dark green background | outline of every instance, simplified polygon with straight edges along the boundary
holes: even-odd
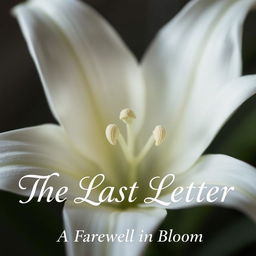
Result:
[[[50,122],[55,122],[48,108],[37,73],[29,55],[17,23],[9,14],[10,8],[21,1],[6,1],[0,3],[0,113],[0,132]],[[178,233],[187,233],[191,232],[204,234],[204,243],[188,245],[184,244],[152,243],[146,251],[146,255],[176,255],[221,256],[256,255],[256,225],[242,214],[236,211],[214,207],[198,207],[184,210],[169,211],[168,216],[160,228],[165,229],[173,228]],[[21,197],[5,192],[0,192],[1,209],[0,214],[0,255],[53,256],[65,255],[63,244],[54,243],[62,230],[61,210],[63,205],[52,203],[31,203],[23,206],[17,202]],[[94,6],[99,12],[103,14],[117,30],[133,52],[140,58],[157,31],[181,9],[188,0],[91,0],[87,2]],[[213,153],[224,153],[256,166],[256,97],[254,96],[239,109],[221,131],[207,151]],[[244,27],[243,48],[244,74],[256,74],[256,14],[249,14]]]

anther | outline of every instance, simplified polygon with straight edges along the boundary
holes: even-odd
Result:
[[[153,131],[153,135],[155,142],[155,146],[158,146],[162,144],[165,139],[166,135],[166,130],[163,126],[159,125],[158,126],[157,125]]]
[[[131,109],[127,108],[125,109],[123,109],[120,113],[120,114],[119,118],[124,122],[127,124],[131,124],[134,119],[136,119],[136,115],[135,114]]]
[[[105,132],[106,136],[107,139],[110,144],[115,145],[116,145],[118,137],[119,137],[120,133],[120,131],[117,125],[115,124],[109,124],[106,128]]]

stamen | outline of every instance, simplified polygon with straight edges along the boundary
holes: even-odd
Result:
[[[107,139],[110,144],[115,145],[116,145],[118,137],[119,137],[120,133],[120,131],[117,125],[115,124],[109,124],[106,128],[105,132],[106,136]]]
[[[155,127],[151,135],[146,143],[140,152],[136,155],[135,148],[135,135],[133,125],[133,121],[136,117],[134,112],[131,109],[127,108],[120,111],[120,119],[126,124],[127,132],[126,141],[124,138],[116,124],[111,124],[107,126],[105,133],[106,133],[106,137],[110,144],[114,145],[118,142],[122,150],[127,161],[130,165],[130,172],[132,172],[131,176],[133,177],[136,173],[136,169],[138,165],[148,153],[154,145],[157,146],[161,145],[165,139],[166,135],[166,130],[163,126],[159,125]]]
[[[130,109],[128,108],[124,109],[120,112],[120,120],[121,120],[127,124],[131,124],[136,117],[135,113]]]
[[[141,151],[136,159],[137,164],[138,163],[141,162],[141,161],[147,154],[150,150],[154,144],[155,142],[155,140],[152,134],[148,140]]]
[[[155,140],[155,146],[158,146],[162,144],[165,139],[166,135],[166,130],[163,126],[159,125],[157,126],[156,126],[153,132],[153,136]]]
[[[131,156],[129,153],[128,146],[124,138],[121,133],[120,134],[117,140],[118,141],[121,148],[128,162],[132,161]]]
[[[136,159],[136,163],[137,161],[139,163],[148,153],[151,149],[153,145],[158,146],[163,143],[164,140],[166,136],[166,131],[164,127],[159,125],[158,126],[157,125],[153,131],[153,134],[152,134],[143,148]]]
[[[127,159],[131,159],[131,155],[130,157],[128,146],[117,125],[115,124],[110,124],[106,127],[105,134],[107,139],[110,144],[115,146],[117,143],[118,142],[126,158]]]

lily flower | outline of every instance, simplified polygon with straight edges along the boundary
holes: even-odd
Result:
[[[175,174],[177,180],[168,192],[162,195],[162,199],[169,197],[176,186],[205,182],[208,190],[214,185],[235,187],[235,191],[229,194],[224,203],[217,199],[214,204],[239,209],[256,221],[256,171],[254,167],[226,155],[202,155],[225,122],[239,106],[256,92],[256,75],[241,76],[241,28],[245,17],[250,8],[255,4],[256,0],[194,0],[188,3],[178,15],[161,29],[139,63],[116,32],[104,18],[89,6],[75,0],[31,0],[16,6],[13,11],[18,20],[32,57],[38,70],[50,107],[59,125],[49,124],[6,132],[0,135],[0,188],[15,193],[28,195],[32,184],[26,183],[27,190],[20,190],[17,185],[20,178],[27,174],[48,175],[58,170],[60,177],[52,180],[53,187],[68,186],[69,199],[64,206],[64,223],[68,238],[67,255],[71,256],[94,255],[141,255],[146,243],[72,243],[74,230],[81,229],[90,234],[122,233],[129,229],[139,233],[142,229],[146,233],[153,232],[166,215],[166,209],[181,208],[209,202],[179,201],[168,206],[158,205],[147,207],[139,199],[137,204],[106,204],[95,207],[84,204],[74,204],[71,198],[80,194],[78,183],[82,177],[103,173],[106,178],[106,185],[118,187],[138,182],[139,188],[138,194],[142,199],[149,195],[148,183],[151,178],[157,176],[162,177],[169,173]]]

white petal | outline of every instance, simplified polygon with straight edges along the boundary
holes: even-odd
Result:
[[[56,172],[61,175],[58,177],[53,177],[52,181],[48,184],[55,187],[55,192],[62,186],[69,186],[69,194],[76,195],[79,187],[79,179],[84,176],[92,174],[96,169],[97,167],[88,161],[73,149],[71,144],[64,132],[63,129],[55,125],[43,125],[41,126],[22,129],[0,134],[0,189],[27,195],[30,191],[32,183],[36,180],[30,179],[30,183],[26,183],[28,190],[21,190],[18,186],[20,178],[26,175],[49,175]]]
[[[164,210],[154,208],[150,209],[134,209],[120,210],[112,208],[102,207],[80,207],[66,201],[64,208],[64,224],[67,234],[69,242],[66,245],[67,251],[67,255],[70,256],[84,255],[97,256],[101,255],[104,256],[137,256],[141,254],[145,246],[145,242],[138,242],[138,236],[142,230],[146,233],[152,233],[157,226],[159,225],[166,215],[166,211]],[[131,235],[133,229],[134,231],[133,242],[105,242],[101,243],[97,242],[89,242],[85,243],[81,242],[77,243],[73,243],[76,234],[76,230],[84,230],[84,234],[126,234],[127,230],[129,230]]]
[[[204,106],[202,105],[201,111],[199,111],[195,114],[188,115],[175,135],[175,139],[172,144],[168,158],[168,153],[166,154],[167,160],[170,163],[169,170],[183,171],[196,161],[208,146],[221,128],[239,106],[256,93],[256,76],[246,76],[237,79],[231,82],[224,87],[213,97],[209,100],[208,104]]]
[[[194,157],[185,160],[188,147],[192,150],[199,137],[207,137],[209,133],[199,127],[206,127],[210,119],[201,120],[202,113],[212,105],[219,110],[221,116],[223,109],[216,106],[219,102],[218,96],[225,87],[229,87],[230,82],[238,78],[241,74],[241,28],[244,18],[250,7],[256,0],[196,0],[190,2],[179,14],[160,31],[145,56],[143,64],[145,80],[148,87],[148,103],[147,107],[149,115],[146,119],[147,125],[151,130],[153,125],[160,124],[166,126],[168,131],[166,145],[171,145],[171,151],[175,151],[172,157],[176,163],[169,167],[184,170],[194,162]],[[222,104],[225,113],[221,119],[222,123],[231,114],[229,106]],[[246,85],[242,84],[245,88],[243,94],[250,94]],[[200,150],[200,154],[208,144],[206,142]],[[238,99],[237,108],[242,103]],[[237,90],[235,81],[233,90]],[[245,99],[250,97],[241,95]],[[213,114],[208,111],[208,115]],[[218,126],[223,125],[219,122]]]
[[[195,90],[194,87],[198,88],[198,93],[213,91],[218,87],[232,79],[240,75],[241,67],[240,54],[241,24],[250,6],[256,0],[241,0],[237,1],[229,0],[196,0],[190,2],[182,11],[161,30],[146,53],[143,62],[146,83],[149,88],[149,94],[148,106],[159,96],[158,108],[154,111],[159,111],[157,117],[167,106],[166,118],[172,122],[179,115],[188,99]]]
[[[151,157],[151,161],[145,164],[145,170],[154,170],[154,173],[149,174],[152,176],[159,175],[159,172],[166,173],[170,172],[177,173],[186,171],[200,156],[209,145],[218,132],[238,107],[249,98],[256,93],[256,76],[247,76],[239,78],[227,84],[223,89],[219,90],[218,94],[210,99],[207,105],[203,106],[196,114],[192,114],[186,118],[186,123],[185,120],[180,128],[173,134],[167,133],[166,142],[155,150]]]
[[[143,89],[140,71],[135,60],[118,36],[102,17],[88,6],[78,1],[58,0],[50,0],[38,1],[34,0],[16,7],[13,12],[17,17],[28,45],[31,54],[38,68],[51,107],[59,121],[65,128],[75,143],[89,158],[99,162],[103,166],[108,166],[107,152],[110,148],[104,136],[104,132],[106,125],[117,120],[119,112],[122,108],[131,107],[143,117]]]
[[[242,211],[256,221],[256,169],[253,167],[237,159],[224,155],[206,155],[201,157],[195,165],[186,173],[181,176],[177,176],[177,182],[176,186],[181,186],[186,187],[192,183],[196,186],[200,185],[204,182],[206,183],[206,187],[203,191],[202,196],[205,199],[201,202],[196,202],[196,198],[198,194],[199,189],[195,189],[191,195],[195,198],[190,202],[185,202],[185,196],[188,190],[185,190],[183,194],[179,195],[184,198],[179,202],[170,204],[169,209],[173,209],[182,208],[204,204],[215,204],[220,206],[236,208]],[[221,200],[223,194],[221,190],[216,194],[217,200],[212,203],[206,202],[206,195],[213,186],[217,186],[221,189],[226,186],[230,187],[234,187],[235,190],[228,193],[226,198],[223,203]],[[161,199],[168,202],[170,200],[170,195],[166,195]]]

